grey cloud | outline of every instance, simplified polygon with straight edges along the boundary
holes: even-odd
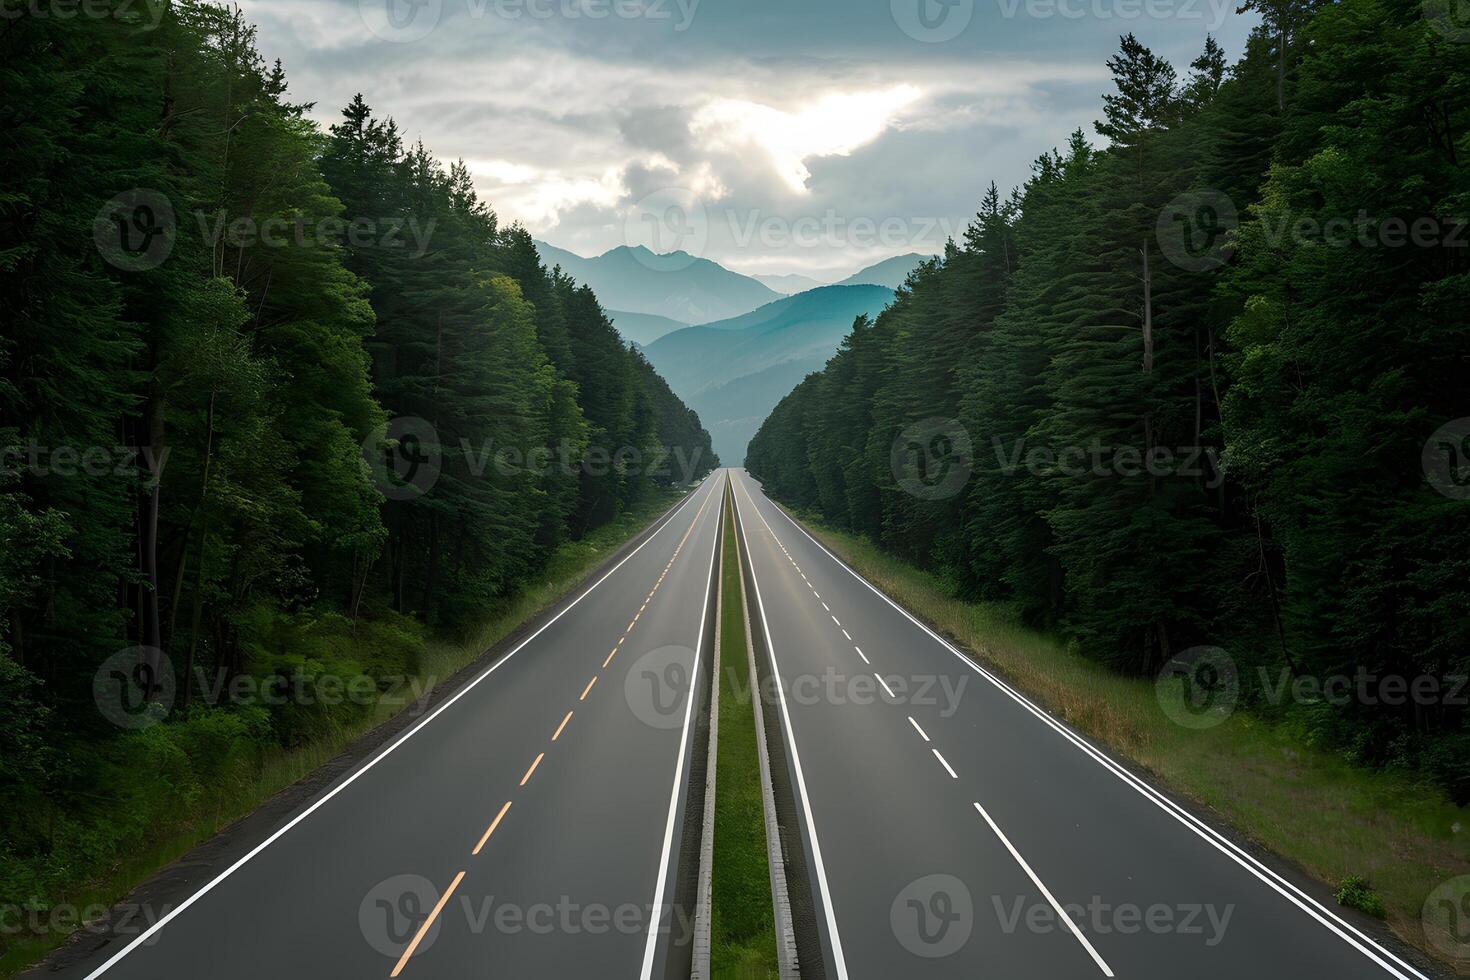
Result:
[[[356,0],[243,0],[247,15],[260,24],[259,45],[266,59],[283,58],[295,99],[316,101],[315,119],[329,125],[356,91],[442,158],[485,162],[480,188],[507,222],[523,217],[534,234],[586,255],[623,243],[623,206],[658,188],[713,177],[725,194],[705,203],[714,216],[705,253],[722,262],[770,271],[854,267],[873,257],[865,248],[838,240],[806,247],[774,245],[732,233],[727,215],[786,218],[941,219],[962,228],[990,179],[1007,188],[1026,179],[1033,159],[1097,117],[1106,79],[1103,63],[1129,29],[1184,68],[1203,42],[1203,26],[1184,22],[1006,17],[1002,0],[977,0],[974,20],[960,37],[947,44],[919,44],[896,27],[886,0],[701,0],[689,29],[679,33],[668,20],[507,18],[494,13],[496,0],[444,0],[440,25],[421,40],[401,45],[378,40],[363,25]],[[759,151],[714,148],[691,136],[689,120],[707,100],[732,97],[789,111],[832,91],[875,91],[906,83],[920,87],[926,96],[885,132],[847,156],[807,157],[806,193],[795,193]],[[1219,35],[1237,52],[1251,21],[1235,17]],[[549,209],[537,186],[566,194]],[[505,165],[533,177],[505,177]]]

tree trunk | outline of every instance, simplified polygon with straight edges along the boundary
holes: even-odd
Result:
[[[435,597],[436,579],[439,561],[440,540],[439,529],[439,517],[437,511],[431,511],[429,518],[429,536],[427,565],[421,597],[421,612],[426,622],[432,622],[431,614]]]
[[[1287,32],[1284,26],[1280,32],[1278,46],[1278,72],[1277,85],[1278,107],[1283,114],[1285,110],[1284,99],[1284,85],[1286,66]]]
[[[1264,544],[1263,525],[1258,511],[1252,505],[1252,516],[1254,517],[1260,565],[1267,581],[1270,600],[1272,605],[1273,617],[1282,653],[1293,676],[1300,676],[1300,671],[1289,649],[1280,607],[1279,597],[1274,582],[1274,578]]]
[[[20,666],[25,666],[25,634],[21,611],[17,608],[11,610],[10,618],[11,632],[11,656]]]
[[[1141,249],[1143,275],[1142,279],[1143,287],[1143,373],[1148,376],[1153,371],[1154,349],[1152,314],[1152,284],[1148,242],[1146,238]]]
[[[183,705],[186,709],[190,704],[192,682],[202,615],[202,591],[205,575],[205,564],[209,516],[207,510],[201,518],[198,554],[196,561],[196,573],[193,591],[190,634],[190,640],[184,666],[183,691]]]
[[[162,646],[158,565],[158,538],[161,498],[161,463],[164,444],[164,399],[155,378],[144,413],[144,420],[147,430],[147,442],[143,457],[149,472],[149,491],[140,511],[139,548],[140,569],[143,581],[140,586],[140,646],[144,648],[144,664],[150,688],[146,695],[151,698],[157,691]]]

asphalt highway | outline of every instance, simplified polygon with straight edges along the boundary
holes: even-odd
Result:
[[[690,690],[712,610],[711,583],[726,476],[721,472],[690,493],[639,546],[542,628],[356,770],[329,788],[226,868],[201,869],[195,890],[147,933],[114,943],[63,975],[114,980],[307,978],[664,977],[689,957],[689,914],[671,908],[688,777],[692,704]]]
[[[770,699],[798,829],[785,843],[803,854],[814,941],[822,962],[803,963],[804,976],[831,978],[993,977],[1002,980],[1365,978],[1426,979],[1342,914],[1260,860],[947,643],[835,558],[738,469],[715,472],[533,632],[386,745],[224,861],[183,868],[182,898],[144,932],[119,938],[47,976],[117,980],[308,978],[653,978],[688,977],[692,917],[679,882],[694,871],[682,854],[713,612],[713,587],[724,493],[733,496],[752,593],[748,597],[757,649],[777,683]]]
[[[1423,975],[1215,831],[954,649],[846,567],[764,495],[757,481],[735,470],[734,495],[756,585],[751,605],[780,683],[777,697],[798,795],[828,978],[978,977],[1094,980],[1112,976],[1153,980],[1271,978],[1417,978]]]

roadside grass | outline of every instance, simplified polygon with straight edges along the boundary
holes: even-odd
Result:
[[[1212,809],[1237,830],[1335,889],[1356,876],[1381,897],[1388,926],[1402,939],[1433,956],[1420,915],[1429,892],[1453,877],[1470,874],[1470,812],[1453,804],[1437,787],[1398,773],[1367,770],[1330,749],[1301,739],[1289,724],[1268,722],[1242,709],[1211,730],[1189,730],[1170,721],[1159,708],[1153,680],[1122,676],[1069,650],[1061,639],[1022,626],[1006,607],[955,599],[938,578],[881,550],[870,541],[829,527],[807,514],[797,514],[823,543],[872,583],[1070,725],[1155,775],[1157,784]],[[1470,975],[1470,965],[1460,965],[1461,975]]]
[[[507,598],[464,635],[429,637],[418,660],[414,693],[389,701],[380,700],[348,723],[334,723],[320,737],[293,749],[238,747],[225,766],[232,777],[209,787],[208,798],[165,825],[153,827],[148,841],[112,857],[103,873],[86,877],[59,893],[44,897],[48,909],[71,908],[91,916],[102,915],[140,883],[282,791],[334,759],[353,742],[415,704],[525,622],[570,591],[609,556],[683,496],[683,491],[668,489],[577,541],[564,544],[554,553],[536,582]],[[84,924],[75,917],[52,920],[46,910],[42,928],[34,929],[26,923],[0,922],[0,978],[13,977],[43,959]],[[149,909],[134,922],[142,930],[170,910]],[[135,771],[133,781],[148,778],[145,772]]]
[[[722,560],[723,606],[720,627],[721,670],[713,867],[711,883],[711,971],[715,978],[773,978],[779,976],[756,731],[751,696],[749,658],[741,600],[742,584],[729,498],[725,508],[725,542]]]

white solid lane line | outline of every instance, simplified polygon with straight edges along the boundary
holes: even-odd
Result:
[[[699,670],[711,589],[720,537],[720,526],[717,522],[712,548],[703,606],[698,622],[698,635],[690,677],[690,686],[686,694],[686,710],[663,844],[643,960],[641,975],[644,980],[651,979],[657,945],[658,929],[671,856],[674,829],[677,818],[681,786],[689,740],[693,707],[699,684]],[[691,533],[703,514],[705,504],[701,506],[690,528]],[[713,490],[706,500],[706,506],[713,497]],[[723,508],[717,512],[723,516]]]
[[[764,611],[754,557],[742,519],[740,531],[750,563],[751,577],[755,593],[757,612],[760,618],[777,691],[784,726],[808,834],[812,844],[812,854],[837,976],[837,980],[847,980],[848,976],[841,941],[836,922],[831,895],[804,776],[774,645]],[[735,486],[740,487],[740,480],[733,480]],[[752,499],[751,507],[756,508]],[[737,492],[736,503],[739,509]]]
[[[260,853],[365,774],[512,658],[589,595],[657,537],[699,494],[709,483],[708,478],[666,515],[662,523],[649,534],[645,540],[575,599],[514,648],[348,777],[190,896],[130,942],[87,976],[85,980],[95,980],[139,946],[147,942],[174,919]]]
[[[1398,980],[1429,980],[1428,976],[1396,955],[1218,832],[1069,729],[936,633],[827,549],[781,508],[772,503],[775,510],[827,557],[975,672],[1156,807],[1287,900]],[[766,520],[757,505],[753,505],[761,519]]]
[[[1054,909],[1061,921],[1065,922],[1070,930],[1087,951],[1106,977],[1114,977],[1113,972],[1076,925],[1072,918],[1065,910],[980,804],[976,802],[974,806],[1012,856],[1031,879]]]

